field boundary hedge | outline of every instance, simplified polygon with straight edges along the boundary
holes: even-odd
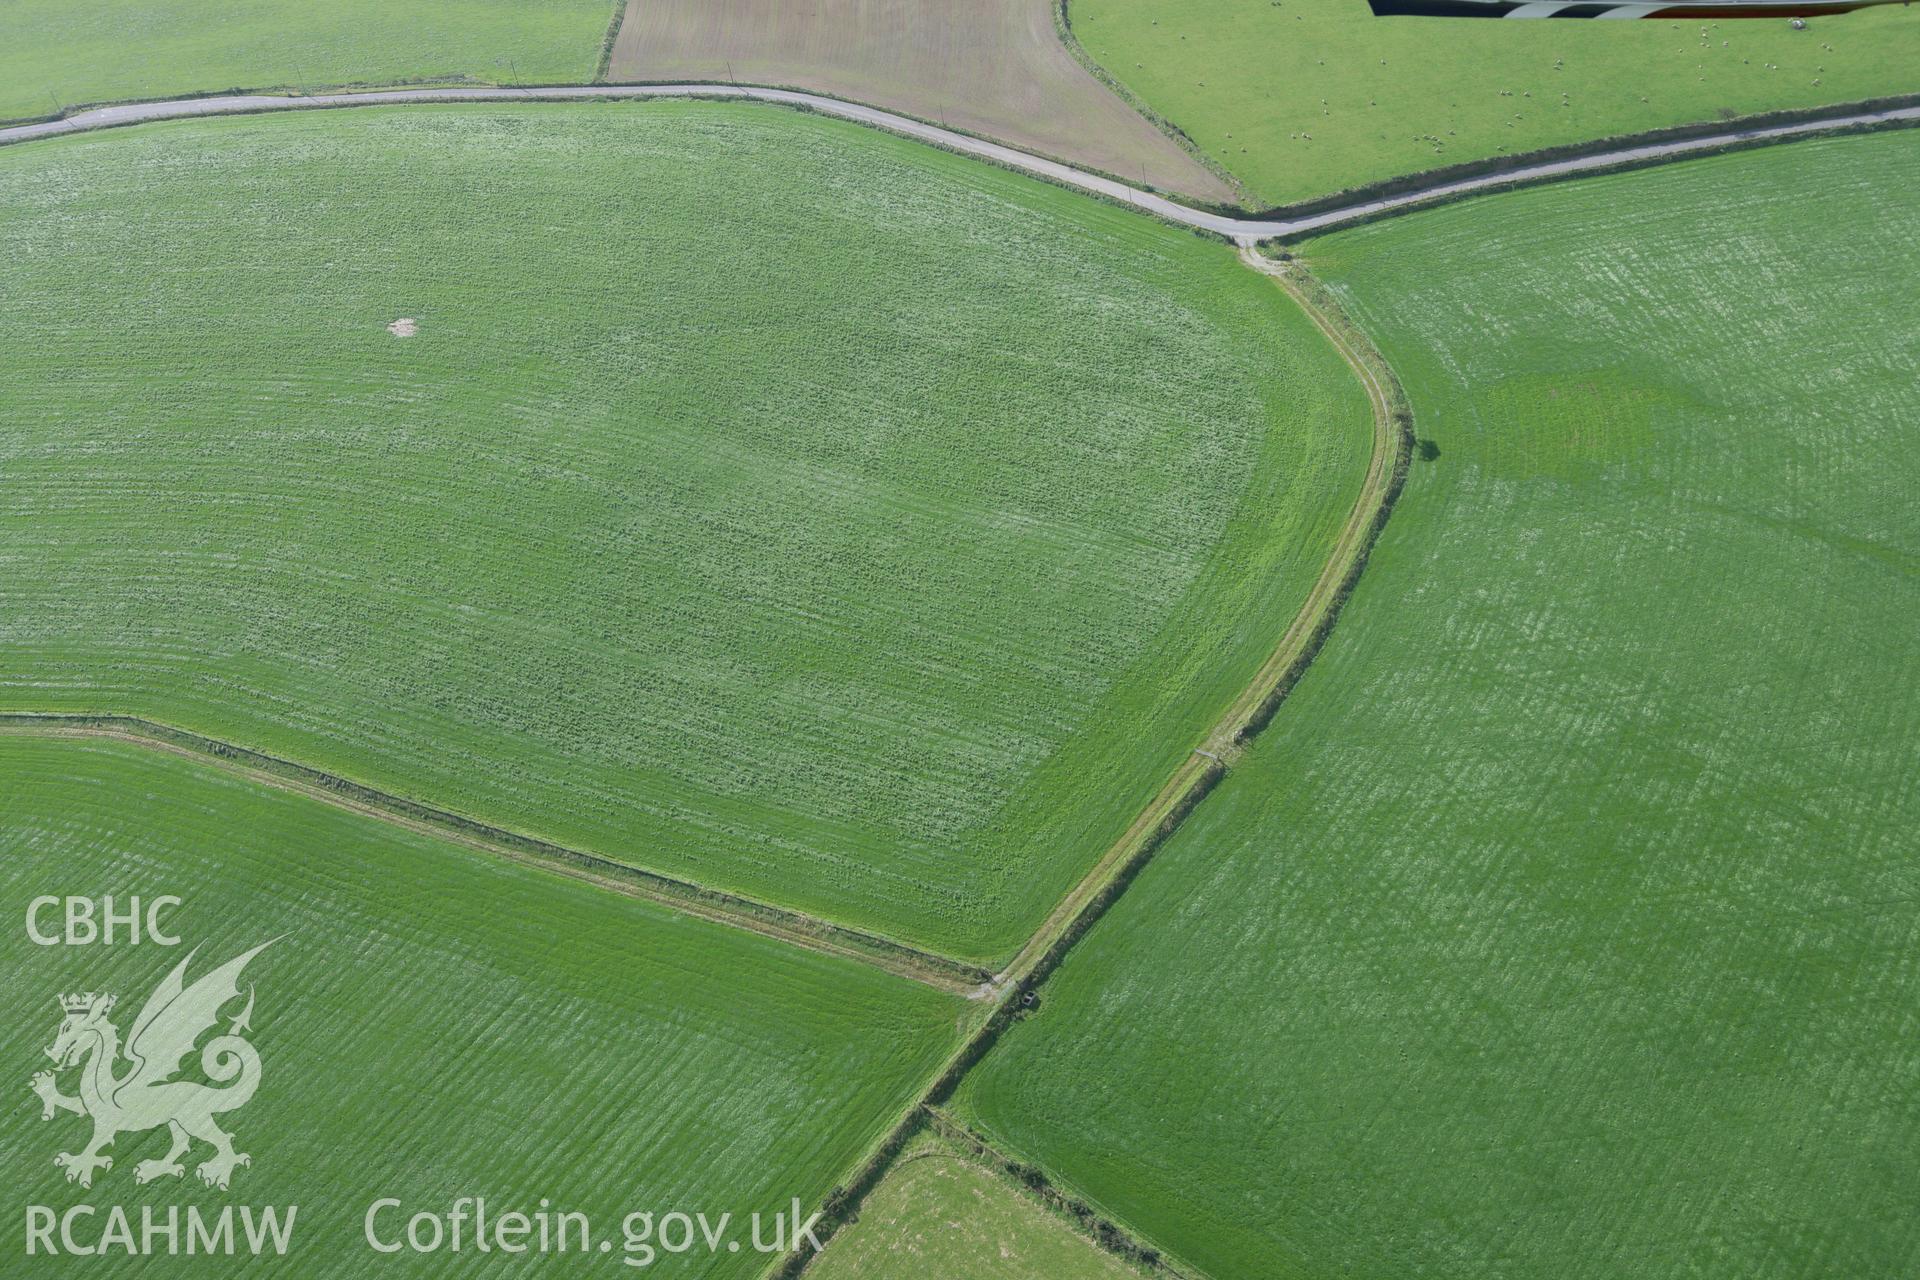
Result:
[[[1355,523],[1361,516],[1359,503],[1342,537],[1347,556],[1346,570],[1335,582],[1325,575],[1315,589],[1327,589],[1325,606],[1309,626],[1305,609],[1288,632],[1292,648],[1285,637],[1232,711],[1231,749],[1238,751],[1267,725],[1323,646],[1363,573],[1373,548],[1401,494],[1411,463],[1415,445],[1411,404],[1384,357],[1350,317],[1330,290],[1294,259],[1270,259],[1254,247],[1242,247],[1241,256],[1248,266],[1272,278],[1302,307],[1364,385],[1375,410],[1376,430],[1389,432],[1392,444],[1384,449],[1377,435],[1367,485],[1378,489],[1379,499],[1363,528]]]
[[[1855,115],[1920,107],[1920,92],[1816,107],[1762,112],[1595,138],[1590,140],[1423,170],[1248,214],[1249,220],[1291,221],[1339,211],[1354,205],[1418,194],[1430,188],[1619,151],[1712,137],[1718,133],[1834,121],[1836,134],[1911,126],[1909,121],[1850,124],[1840,123]],[[1472,197],[1599,174],[1618,172],[1798,140],[1812,135],[1796,134],[1783,137],[1731,137],[1724,145],[1667,155],[1624,157],[1618,165],[1597,167],[1570,174],[1518,175],[1512,184],[1496,184],[1459,192],[1435,191],[1431,197],[1339,223],[1344,228]],[[1325,234],[1332,226],[1323,226],[1275,238],[1283,242]]]
[[[1057,0],[1052,9],[1056,34],[1071,57],[1124,103],[1185,151],[1189,156],[1219,179],[1233,192],[1244,193],[1244,186],[1239,178],[1201,149],[1191,137],[1170,120],[1155,110],[1109,71],[1086,50],[1073,31],[1069,11],[1070,0]],[[1222,213],[1243,206],[1226,206],[1206,202],[1204,206]]]
[[[654,902],[703,919],[748,930],[784,942],[869,963],[903,977],[960,995],[974,992],[990,975],[984,970],[874,934],[513,831],[276,756],[140,717],[106,714],[14,712],[0,712],[0,731],[48,736],[109,738],[210,763],[256,782],[298,792],[349,811]]]
[[[942,1109],[931,1107],[924,1109],[928,1129],[956,1150],[954,1158],[964,1159],[1009,1184],[1019,1193],[1073,1225],[1079,1235],[1091,1244],[1146,1269],[1181,1280],[1197,1280],[1199,1275],[1174,1264],[1159,1250],[1135,1236],[1103,1214],[1099,1207],[1055,1184],[1039,1166],[1025,1164],[995,1147],[987,1137]]]
[[[887,1173],[920,1124],[953,1095],[969,1070],[991,1050],[1008,1027],[1037,1008],[1039,988],[1227,773],[1251,738],[1264,728],[1323,645],[1358,580],[1399,495],[1411,463],[1414,441],[1408,400],[1385,359],[1329,292],[1297,262],[1276,262],[1248,245],[1239,251],[1243,264],[1271,278],[1313,321],[1362,384],[1373,412],[1373,442],[1368,471],[1321,575],[1269,658],[1132,825],[1053,911],[992,984],[993,1008],[851,1174],[824,1202],[818,1236],[823,1244],[856,1216],[863,1200]],[[765,1273],[772,1280],[794,1280],[805,1272],[815,1254],[796,1249]],[[1139,1243],[1146,1237],[1109,1217],[1121,1255],[1140,1262],[1130,1248],[1146,1249],[1165,1263],[1165,1252]]]
[[[614,0],[612,14],[597,58],[593,79],[594,83],[605,83],[609,74],[611,61],[618,36],[622,28],[629,5],[628,0]]]

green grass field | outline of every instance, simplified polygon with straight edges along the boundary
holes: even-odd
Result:
[[[9,0],[0,11],[0,119],[37,117],[88,104],[240,89],[305,89],[426,79],[468,79],[487,82],[583,82],[593,77],[614,8],[614,0],[413,0],[403,5],[367,0],[326,0],[301,5],[278,0],[149,0],[109,5],[79,5],[50,0]]]
[[[140,713],[536,834],[976,959],[1008,954],[1166,779],[1279,636],[1311,583],[1364,472],[1368,411],[1337,357],[1288,301],[1219,246],[1059,189],[840,122],[762,107],[681,103],[367,109],[179,124],[99,134],[0,151],[0,343],[6,347],[0,498],[10,526],[0,592],[0,709]]]
[[[704,922],[420,836],[144,747],[0,734],[0,900],[13,923],[0,943],[0,1024],[7,1028],[10,1089],[0,1147],[19,1204],[126,1206],[184,1204],[298,1205],[292,1275],[442,1274],[450,1256],[376,1255],[361,1240],[363,1214],[381,1196],[444,1212],[462,1194],[531,1212],[541,1197],[582,1212],[614,1240],[628,1211],[771,1212],[794,1196],[816,1204],[952,1047],[961,1002],[873,969]],[[150,992],[193,945],[201,948],[189,978],[282,934],[245,972],[256,993],[252,1039],[262,1059],[259,1093],[222,1123],[253,1158],[224,1196],[193,1181],[134,1184],[135,1161],[164,1154],[165,1132],[122,1136],[89,1192],[66,1183],[52,1156],[84,1145],[87,1122],[63,1113],[46,1122],[26,1085],[62,1018],[54,997],[71,990],[113,991],[123,1035]],[[36,895],[106,893],[183,898],[169,918],[183,946],[31,946],[20,923]],[[662,1256],[658,1271],[680,1275],[753,1275],[767,1260],[745,1247],[739,1254]],[[148,1259],[140,1275],[201,1275],[207,1258]],[[24,1258],[23,1219],[17,1207],[0,1227],[0,1251]],[[40,1259],[32,1274],[98,1271],[100,1261]],[[469,1250],[467,1267],[494,1272]]]
[[[923,1133],[902,1153],[880,1186],[863,1202],[857,1222],[837,1234],[808,1274],[811,1280],[1092,1280],[1137,1280],[1146,1274],[1093,1244],[1063,1217],[1056,1215],[940,1137]]]
[[[1900,7],[1811,20],[1808,31],[1792,32],[1785,20],[1671,21],[1510,21],[1375,17],[1361,0],[1072,0],[1072,29],[1091,55],[1149,107],[1188,134],[1206,155],[1242,180],[1253,206],[1272,206],[1446,165],[1739,114],[1920,92],[1920,21]]]
[[[1920,135],[1905,133],[1797,145],[1462,203],[1330,237],[1302,249],[1378,340],[1408,387],[1426,450],[1329,645],[1256,746],[1042,991],[1041,1004],[970,1077],[966,1105],[1008,1149],[1039,1162],[1160,1244],[1217,1276],[1908,1276],[1920,1258],[1915,941],[1920,929],[1914,742],[1920,739],[1920,518],[1917,514],[1920,332],[1911,283],[1920,269]]]

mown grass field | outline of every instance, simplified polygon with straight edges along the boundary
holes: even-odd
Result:
[[[1920,135],[1905,133],[1797,145],[1457,204],[1309,243],[1303,251],[1379,341],[1408,388],[1426,450],[1329,645],[1252,751],[1047,984],[1040,1004],[971,1075],[964,1103],[997,1139],[1214,1276],[1908,1276],[1920,1260],[1915,937],[1920,931],[1914,743],[1920,736],[1920,519],[1915,509],[1920,343],[1911,285],[1920,268]]]
[[[1373,17],[1364,0],[1073,0],[1069,13],[1076,38],[1112,75],[1246,185],[1246,203],[1264,208],[1446,165],[1735,115],[1920,92],[1920,24],[1902,7],[1813,19],[1807,31],[1794,32],[1784,20],[1669,21],[1497,20]]]
[[[979,1165],[956,1145],[925,1132],[902,1154],[879,1187],[863,1202],[857,1222],[837,1233],[807,1275],[813,1280],[1109,1280],[1138,1280],[1146,1274],[1093,1244],[1069,1223],[1022,1193],[1004,1177]]]
[[[614,1240],[628,1211],[772,1212],[794,1196],[817,1203],[953,1045],[962,1002],[874,969],[716,926],[423,837],[167,754],[125,745],[0,734],[0,899],[14,923],[0,944],[0,1015],[12,1083],[0,1140],[17,1207],[0,1226],[0,1250],[24,1259],[22,1204],[126,1206],[184,1204],[298,1205],[290,1274],[445,1274],[448,1263],[491,1273],[504,1257],[377,1255],[361,1241],[366,1207],[385,1195],[443,1213],[462,1194],[531,1212],[541,1198],[581,1211]],[[44,1123],[26,1084],[60,1023],[59,993],[114,991],[123,1035],[153,988],[194,944],[201,948],[188,978],[281,934],[244,974],[256,993],[252,1040],[263,1062],[258,1094],[221,1121],[253,1159],[224,1195],[187,1180],[134,1184],[135,1161],[165,1153],[165,1132],[120,1137],[89,1192],[66,1183],[52,1156],[84,1144],[88,1123],[64,1112]],[[20,925],[34,896],[108,893],[184,899],[168,918],[183,946],[35,947]],[[767,1260],[745,1247],[737,1254],[663,1256],[655,1271],[685,1275],[753,1275]],[[110,1260],[144,1275],[203,1273],[207,1258]],[[98,1273],[100,1259],[38,1259],[32,1274]]]
[[[611,81],[707,80],[799,87],[882,106],[1144,183],[1217,202],[1232,199],[1229,187],[1099,80],[1071,54],[1057,33],[1053,0],[989,0],[959,5],[940,0],[822,0],[801,6],[782,0],[629,0],[607,73]]]
[[[81,5],[52,0],[8,0],[0,16],[0,120],[46,116],[81,105],[239,89],[306,89],[427,79],[470,79],[485,82],[584,82],[594,75],[614,8],[613,0],[412,0],[404,5],[367,0],[327,0],[299,5],[282,0],[139,0],[135,3]]]
[[[1073,194],[852,125],[764,107],[666,103],[369,109],[152,126],[0,150],[0,324],[8,430],[0,438],[2,708],[139,713],[552,839],[976,959],[1007,955],[1158,788],[1275,643],[1310,585],[1366,467],[1367,405],[1334,353],[1284,297],[1218,246]]]

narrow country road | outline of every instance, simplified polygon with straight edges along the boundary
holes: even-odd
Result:
[[[1238,218],[1195,209],[1120,181],[1000,144],[869,106],[805,92],[714,83],[683,84],[558,86],[534,88],[482,87],[421,88],[302,96],[238,95],[123,104],[90,109],[61,119],[0,129],[0,145],[112,127],[181,118],[323,108],[422,103],[672,98],[747,99],[798,107],[864,124],[982,159],[1136,207],[1174,223],[1222,235],[1242,246],[1314,231],[1415,206],[1431,200],[1515,184],[1538,182],[1640,161],[1680,156],[1736,144],[1788,139],[1832,130],[1920,120],[1920,107],[1850,114],[1780,125],[1734,127],[1708,136],[1630,146],[1575,158],[1537,163],[1496,174],[1436,183],[1391,196],[1364,199],[1293,219]]]

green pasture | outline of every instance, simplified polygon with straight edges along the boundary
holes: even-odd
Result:
[[[940,1137],[923,1133],[902,1153],[879,1186],[862,1203],[857,1221],[837,1233],[808,1275],[818,1280],[1103,1280],[1138,1280],[1147,1274],[1099,1247],[1076,1229],[1065,1216],[1040,1205],[1011,1182]]]
[[[0,734],[0,900],[11,923],[0,944],[0,1022],[12,1094],[0,1132],[14,1202],[0,1227],[0,1252],[24,1260],[22,1204],[124,1206],[138,1225],[140,1206],[298,1205],[286,1275],[446,1274],[452,1253],[381,1255],[363,1243],[363,1216],[378,1198],[400,1198],[408,1212],[376,1223],[389,1241],[413,1210],[446,1211],[459,1196],[487,1196],[496,1213],[551,1206],[582,1211],[618,1254],[597,1266],[620,1271],[625,1214],[642,1210],[748,1214],[819,1202],[953,1046],[961,1002],[871,968],[722,927],[425,837],[145,747]],[[84,1146],[89,1124],[65,1112],[46,1122],[27,1087],[62,1019],[56,996],[78,990],[114,992],[123,1037],[151,991],[196,946],[189,979],[275,937],[243,975],[254,996],[251,1039],[262,1061],[258,1093],[219,1121],[252,1158],[223,1195],[194,1179],[197,1147],[183,1180],[135,1185],[134,1164],[166,1153],[165,1131],[122,1135],[89,1190],[67,1183],[52,1157]],[[180,897],[167,918],[182,945],[33,946],[21,925],[35,896]],[[36,1256],[31,1274],[203,1275],[208,1258],[49,1258]],[[749,1246],[736,1253],[663,1255],[650,1274],[752,1275],[767,1261]],[[458,1268],[501,1275],[516,1259],[468,1249]],[[62,1093],[78,1091],[78,1067],[60,1076]],[[568,1270],[556,1255],[542,1274]]]
[[[3,0],[0,17],[0,119],[47,116],[84,105],[230,90],[305,90],[346,85],[385,85],[414,80],[467,80],[492,83],[583,82],[593,77],[614,8],[613,0],[412,0],[403,4],[366,0],[318,0],[303,4],[274,0],[137,0],[133,3],[77,4],[53,0]]]
[[[1071,0],[1072,29],[1089,53],[1148,107],[1187,134],[1208,158],[1243,181],[1250,206],[1273,206],[1448,165],[1658,128],[1762,112],[1920,93],[1920,22],[1904,7],[1812,19],[1806,31],[1792,31],[1785,19],[1616,21],[1375,18],[1364,0]]]
[[[1319,569],[1366,466],[1367,405],[1337,357],[1286,298],[1213,243],[1044,184],[851,125],[762,106],[665,103],[376,108],[146,126],[0,150],[1,507],[8,523],[0,585],[0,709],[142,714],[554,840],[980,960],[1009,955],[1186,755],[1280,635]]]
[[[1904,133],[1803,144],[1476,200],[1331,236],[1302,250],[1381,345],[1409,390],[1424,448],[1357,592],[1320,658],[1249,754],[1042,990],[1040,1004],[969,1077],[965,1105],[994,1135],[1182,1258],[1220,1277],[1900,1277],[1920,1261],[1920,1107],[1916,741],[1920,741],[1919,327],[1912,282],[1920,272],[1920,135]]]

